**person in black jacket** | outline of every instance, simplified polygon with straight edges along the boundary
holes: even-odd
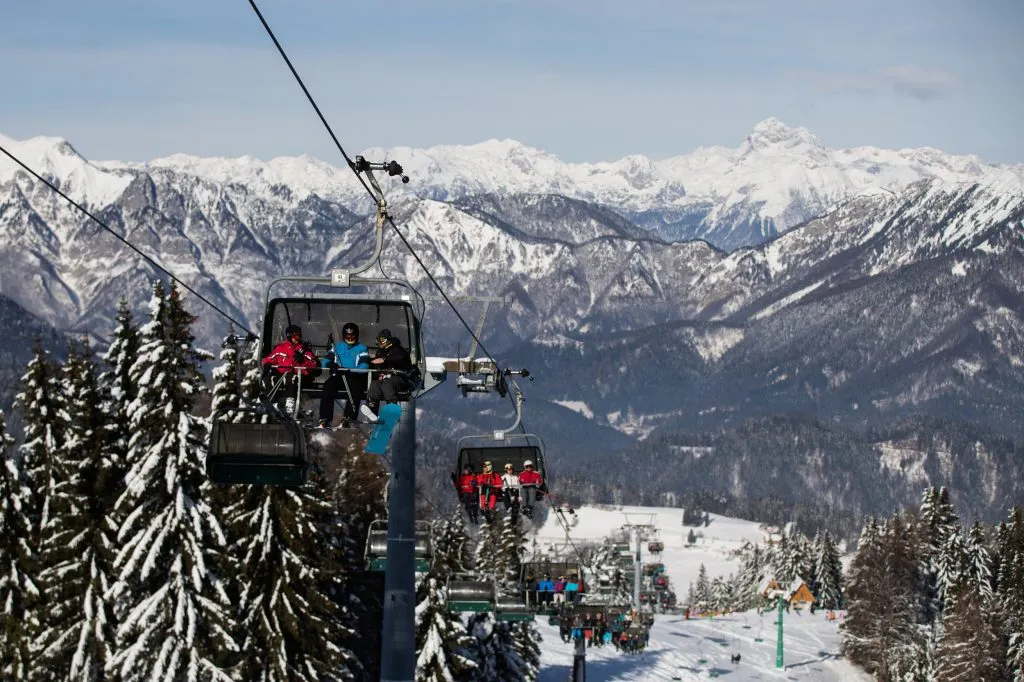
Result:
[[[360,414],[369,421],[376,421],[380,403],[394,403],[398,401],[397,393],[409,384],[409,374],[413,368],[409,351],[403,347],[398,339],[392,336],[390,330],[382,329],[377,336],[377,351],[374,358],[370,361],[370,370],[377,370],[367,392],[366,404],[360,409]]]

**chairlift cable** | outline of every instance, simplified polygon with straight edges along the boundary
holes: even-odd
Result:
[[[377,198],[373,191],[367,184],[358,171],[355,164],[345,151],[341,143],[290,59],[254,0],[248,0],[250,5],[298,84],[340,153],[363,187],[377,204]],[[445,301],[465,328],[487,357],[493,358],[454,304],[405,237],[399,230],[390,214],[386,216],[388,222]]]
[[[0,144],[0,150],[16,164],[75,208],[128,247],[156,269],[164,273],[171,279],[215,311],[232,323],[239,329],[254,337],[257,336],[246,325],[240,322],[193,288],[155,260],[143,252],[124,237],[120,235],[103,221],[48,180],[35,171]]]

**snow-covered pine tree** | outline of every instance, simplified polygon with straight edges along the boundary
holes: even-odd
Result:
[[[469,675],[476,665],[469,657],[459,654],[458,649],[467,650],[472,646],[470,638],[458,620],[448,613],[445,591],[445,582],[433,573],[429,573],[420,581],[417,592],[416,623],[416,649],[417,653],[416,682],[450,682],[464,675]]]
[[[843,592],[844,582],[842,565],[837,546],[828,530],[819,535],[818,553],[815,559],[816,590],[815,595],[819,607],[826,609],[838,609],[843,607]]]
[[[920,558],[921,600],[920,608],[923,621],[927,623],[937,622],[941,615],[945,598],[939,577],[939,558],[950,534],[959,526],[959,521],[949,497],[948,490],[944,487],[939,488],[933,487],[926,490],[923,494],[920,510],[920,526],[917,532]]]
[[[308,484],[297,488],[251,486],[244,489],[241,498],[228,512],[231,536],[236,539],[230,550],[239,563],[238,570],[241,576],[239,609],[243,636],[239,672],[241,679],[263,682],[324,682],[353,679],[358,662],[342,643],[353,636],[349,626],[351,618],[344,607],[327,597],[325,592],[341,595],[344,571],[340,562],[342,550],[338,541],[338,516],[333,504],[330,481],[314,472]]]
[[[935,679],[942,682],[970,682],[984,680],[1002,680],[1004,671],[1004,647],[991,619],[985,617],[981,597],[972,581],[966,575],[961,582],[950,591],[958,596],[946,609],[944,617],[944,631],[935,654]]]
[[[764,567],[764,555],[759,545],[746,543],[742,552],[742,565],[737,577],[739,588],[737,610],[744,610],[753,608],[757,605],[759,596],[757,590],[765,576]]]
[[[1017,506],[1010,511],[1009,518],[1002,526],[999,545],[1000,566],[994,603],[998,605],[999,619],[1002,624],[1004,641],[1008,642],[1006,658],[1007,666],[1013,682],[1024,682],[1024,507]]]
[[[506,550],[502,538],[505,520],[502,516],[496,516],[492,521],[485,520],[481,521],[474,554],[474,570],[477,574],[497,580],[504,577],[507,569],[508,559]]]
[[[468,539],[460,512],[453,517],[433,523],[433,560],[430,570],[418,584],[416,618],[417,682],[448,682],[473,676],[478,664],[470,656],[475,645],[460,618],[448,610],[446,594],[447,579],[453,574],[466,571],[469,562]]]
[[[157,282],[149,306],[150,320],[139,330],[139,356],[130,369],[130,379],[139,392],[128,408],[130,436],[125,490],[116,504],[124,521],[119,531],[120,548],[115,564],[119,576],[110,593],[123,605],[117,647],[108,667],[112,674],[126,680],[172,679],[193,682],[201,680],[231,680],[230,659],[237,646],[230,634],[228,599],[216,575],[211,570],[211,552],[224,541],[218,519],[203,497],[205,479],[202,462],[207,432],[204,421],[192,415],[198,394],[205,388],[198,364],[211,356],[195,347],[191,327],[195,318],[185,310],[176,286],[168,292]]]
[[[496,648],[492,639],[493,631],[496,623],[492,614],[488,613],[478,613],[470,616],[467,620],[466,629],[469,634],[471,644],[467,654],[478,665],[469,680],[473,682],[496,682],[501,679],[499,675]]]
[[[716,576],[711,580],[710,589],[710,608],[715,611],[720,611],[726,606],[726,599],[724,586],[724,582],[721,576]]]
[[[122,471],[108,456],[109,431],[91,348],[86,342],[80,349],[70,348],[65,369],[66,410],[69,417],[63,446],[55,458],[68,478],[57,485],[52,505],[53,517],[41,535],[41,549],[46,567],[39,578],[48,597],[41,618],[38,667],[46,670],[45,679],[59,678],[87,682],[104,680],[108,654],[114,647],[116,618],[107,594],[112,583],[117,527],[109,521]]]
[[[770,572],[784,589],[796,575],[796,558],[792,540],[788,534],[781,533],[778,542],[769,545],[768,550],[769,563],[771,568]]]
[[[888,597],[882,610],[876,614],[880,621],[879,640],[883,646],[884,654],[878,674],[881,680],[928,679],[930,672],[926,665],[930,656],[924,632],[917,628],[917,606],[919,602],[919,551],[914,537],[903,516],[898,513],[888,519],[883,536],[884,571],[876,588]]]
[[[137,388],[133,382],[131,371],[138,358],[139,344],[139,333],[127,300],[122,298],[119,302],[113,339],[104,356],[105,370],[100,377],[99,383],[104,401],[103,410],[106,416],[107,444],[104,461],[109,481],[114,483],[119,497],[124,489],[124,480],[127,473],[128,447],[132,431],[129,409],[137,396]],[[118,514],[115,506],[108,515],[108,524],[116,531],[124,520]]]
[[[730,612],[736,609],[734,605],[737,599],[736,584],[736,578],[734,574],[729,574],[726,578],[722,579],[720,589],[720,596],[718,604],[716,607],[724,612]]]
[[[219,363],[213,370],[211,376],[213,383],[211,399],[211,413],[223,412],[219,419],[230,422],[236,421],[239,416],[238,410],[241,399],[241,392],[242,369],[238,343],[232,326],[219,354]]]
[[[513,648],[519,656],[522,662],[519,669],[523,679],[527,682],[534,682],[539,675],[541,659],[540,645],[542,637],[533,621],[512,623],[510,627],[513,640]]]
[[[965,579],[968,569],[968,557],[961,529],[958,524],[946,534],[945,541],[937,557],[937,572],[938,584],[943,600],[943,609],[948,608],[958,597],[956,591],[965,583]]]
[[[510,516],[502,516],[482,525],[476,553],[476,572],[482,576],[491,576],[497,581],[498,589],[516,589],[520,576],[521,550],[525,545],[525,536],[517,521]],[[529,674],[530,667],[526,660],[534,655],[534,649],[529,643],[530,636],[539,637],[532,623],[528,623],[525,634],[519,627],[518,637],[512,625],[506,622],[494,622],[488,626],[480,622],[481,617],[474,617],[474,629],[488,632],[483,645],[491,649],[495,668],[496,680],[515,680],[530,679]],[[521,646],[527,647],[523,652],[519,650]],[[539,648],[535,652],[539,659]],[[490,614],[482,614],[490,619]]]
[[[695,602],[691,604],[691,607],[701,610],[707,609],[711,607],[712,601],[711,585],[709,581],[707,571],[705,565],[701,563],[699,569],[697,581],[693,589]]]
[[[32,524],[31,533],[31,544],[35,553],[38,549],[40,533],[49,521],[49,506],[56,487],[64,478],[55,461],[64,440],[64,431],[67,420],[61,388],[62,379],[58,367],[50,360],[37,337],[34,345],[32,358],[22,379],[23,391],[16,396],[15,403],[23,412],[24,441],[20,448],[20,467],[25,477],[27,494],[22,504]]]
[[[0,411],[0,568],[0,662],[0,678],[17,682],[28,679],[31,665],[31,626],[29,608],[40,594],[33,577],[37,573],[33,565],[35,558],[30,542],[32,524],[23,503],[29,496],[12,446],[14,440],[7,434],[4,416]]]
[[[857,549],[850,564],[847,592],[847,615],[841,625],[843,631],[842,648],[844,655],[870,673],[878,670],[881,666],[885,651],[881,636],[880,610],[886,597],[877,586],[882,583],[886,570],[882,533],[875,518],[870,517],[862,530]]]
[[[992,560],[985,531],[981,524],[975,520],[970,529],[965,542],[965,547],[967,558],[967,574],[977,588],[983,604],[987,603],[991,600],[993,593]]]

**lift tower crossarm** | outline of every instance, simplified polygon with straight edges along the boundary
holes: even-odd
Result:
[[[628,530],[635,536],[634,578],[633,603],[635,608],[640,609],[640,587],[642,568],[642,543],[657,530],[654,521],[656,514],[647,513],[623,512],[627,522],[621,527]]]

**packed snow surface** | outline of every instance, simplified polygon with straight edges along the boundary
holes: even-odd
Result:
[[[736,682],[763,680],[866,681],[872,678],[840,656],[839,620],[829,623],[824,612],[787,613],[784,618],[784,669],[776,669],[776,627],[774,612],[759,616],[756,611],[689,620],[675,614],[657,614],[647,649],[638,655],[623,654],[610,647],[587,649],[587,679],[592,682],[623,680],[703,680],[713,675]],[[682,526],[682,508],[585,506],[576,510],[577,521],[567,533],[574,543],[598,542],[627,523],[653,525],[657,530],[656,539],[665,544],[660,556],[648,553],[646,540],[642,544],[643,562],[663,562],[674,589],[681,601],[703,563],[710,578],[729,575],[740,568],[733,552],[748,541],[762,543],[776,529],[753,522],[711,514],[707,527]],[[557,628],[540,619],[536,623],[542,637],[540,682],[562,682],[568,679],[572,669],[573,645],[562,643]],[[538,545],[565,544],[566,530],[552,513],[537,532]],[[698,536],[696,543],[688,547],[687,538],[692,529]],[[739,664],[730,662],[735,653],[741,656]]]

